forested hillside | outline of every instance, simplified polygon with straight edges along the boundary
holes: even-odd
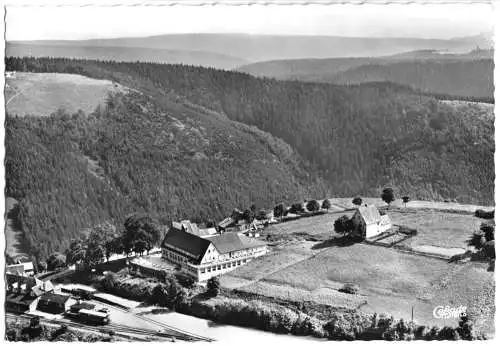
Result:
[[[419,51],[378,58],[355,58],[282,60],[261,62],[240,67],[238,71],[250,73],[255,76],[275,78],[283,80],[293,80],[309,82],[318,82],[338,84],[342,85],[372,82],[383,82],[387,81],[409,86],[421,91],[452,96],[475,98],[493,100],[494,86],[493,76],[494,64],[491,50],[476,50],[466,54],[440,54],[434,51]]]
[[[493,59],[482,59],[478,60],[432,61],[399,62],[390,64],[376,64],[359,66],[339,73],[332,77],[323,76],[320,81],[328,81],[340,84],[350,84],[383,81],[389,81],[410,86],[423,91],[435,93],[470,97],[487,98],[493,98],[494,90],[493,72],[494,68]]]
[[[295,151],[287,144],[256,128],[232,121],[222,116],[215,116],[201,109],[188,108],[158,95],[153,99],[148,95],[133,92],[114,96],[108,100],[106,110],[90,115],[79,113],[71,115],[60,112],[50,117],[18,117],[8,114],[6,124],[6,194],[19,200],[19,218],[27,247],[35,254],[45,258],[51,252],[67,248],[69,241],[83,230],[105,220],[114,220],[119,227],[128,213],[136,211],[146,211],[166,223],[174,219],[189,218],[195,221],[219,220],[229,214],[234,207],[247,208],[253,203],[260,207],[270,207],[281,200],[291,202],[306,196],[326,196],[328,191],[324,183],[308,171]]]
[[[45,119],[7,117],[7,193],[20,201],[29,230],[51,234],[56,224],[60,232],[76,232],[79,227],[93,222],[93,218],[119,217],[131,209],[151,211],[163,217],[218,218],[235,206],[245,206],[252,202],[269,207],[279,200],[291,201],[309,194],[321,198],[327,189],[314,175],[317,171],[335,196],[378,195],[382,186],[393,186],[397,192],[428,199],[457,198],[460,202],[493,204],[494,168],[493,164],[494,142],[492,109],[473,104],[443,102],[391,83],[374,83],[350,87],[298,82],[283,82],[252,77],[246,74],[187,66],[64,60],[60,59],[7,59],[7,68],[26,71],[78,73],[92,77],[110,79],[141,92],[128,94],[109,101],[106,114],[89,116],[57,116]],[[86,156],[99,165],[101,174],[90,168],[81,158]],[[67,210],[68,222],[79,223],[66,228],[61,210]],[[87,216],[79,218],[73,216],[88,212]],[[246,125],[254,125],[268,134]]]

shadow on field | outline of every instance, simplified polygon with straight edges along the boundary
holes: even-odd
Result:
[[[326,240],[313,246],[312,247],[313,250],[321,249],[331,247],[343,247],[350,246],[354,244],[359,242],[359,241],[353,238],[349,237],[337,237],[339,238],[334,238]]]

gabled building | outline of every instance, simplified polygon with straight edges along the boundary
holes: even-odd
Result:
[[[353,223],[354,229],[354,233],[364,239],[373,237],[389,230],[393,226],[388,215],[381,215],[378,209],[373,205],[365,205],[359,207],[354,214],[351,219]]]
[[[7,273],[6,276],[7,292],[5,305],[7,310],[20,313],[31,312],[36,309],[41,296],[46,293],[54,291],[54,287],[50,281],[42,281],[33,277],[29,277]]]
[[[40,298],[38,302],[37,309],[41,311],[53,314],[59,314],[69,310],[72,305],[76,303],[76,300],[71,297],[70,295],[66,295],[54,293],[44,293]]]
[[[9,273],[22,275],[29,276],[34,274],[34,267],[33,262],[26,259],[26,258],[22,257],[22,258],[17,259],[15,264],[9,265],[6,266],[6,272]]]
[[[237,233],[226,233],[203,238],[190,233],[173,228],[166,235],[162,244],[162,258],[179,266],[181,270],[194,278],[198,281],[205,281],[214,276],[221,275],[249,262],[253,259],[267,253],[267,247],[266,243],[260,241]]]
[[[202,238],[212,236],[216,234],[217,234],[217,230],[213,227],[209,228],[199,228],[198,225],[188,220],[182,220],[184,221],[177,222],[173,222],[172,224],[172,228],[193,234]]]

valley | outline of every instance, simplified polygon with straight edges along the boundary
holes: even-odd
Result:
[[[139,341],[218,343],[285,343],[290,345],[337,341],[471,341],[495,339],[495,203],[495,109],[493,13],[490,3],[415,4],[276,4],[267,2],[250,6],[207,6],[134,4],[118,6],[5,6],[5,144],[5,339],[11,342],[70,341],[98,342]]]
[[[77,235],[81,229],[106,219],[119,220],[134,209],[149,212],[164,221],[185,217],[201,221],[220,218],[234,208],[256,203],[260,208],[269,208],[280,200],[289,203],[304,197],[378,195],[377,185],[393,185],[400,194],[411,194],[414,200],[434,200],[455,199],[463,203],[491,204],[493,177],[493,109],[463,102],[443,102],[393,84],[369,84],[352,87],[331,86],[327,84],[270,81],[239,73],[185,66],[132,63],[105,63],[78,59],[7,59],[7,66],[23,79],[29,76],[38,83],[38,92],[46,96],[33,98],[39,113],[21,118],[7,117],[7,196],[19,199],[20,221],[30,244],[45,244],[38,252],[44,256],[67,246],[70,238],[62,234]],[[7,106],[8,114],[24,114],[33,106],[12,101]],[[39,116],[64,106],[66,100],[74,106],[48,121]],[[82,108],[84,104],[106,103],[89,113],[71,114],[71,109]],[[71,87],[54,87],[54,76],[73,83]],[[47,182],[55,176],[59,176],[57,185]],[[104,91],[113,91],[104,103]],[[436,171],[425,168],[436,163]]]

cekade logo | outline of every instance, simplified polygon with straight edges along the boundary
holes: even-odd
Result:
[[[433,311],[433,314],[435,318],[440,319],[449,319],[454,318],[465,317],[466,315],[466,309],[468,309],[464,306],[455,307],[445,306],[436,306]]]

